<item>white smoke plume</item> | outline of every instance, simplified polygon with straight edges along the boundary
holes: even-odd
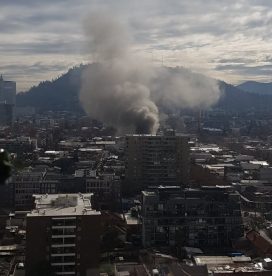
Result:
[[[217,102],[220,96],[220,91],[217,82],[201,75],[193,73],[188,70],[180,68],[171,69],[163,67],[159,68],[153,66],[131,52],[132,45],[130,36],[127,27],[115,18],[105,13],[91,14],[85,22],[85,32],[89,43],[88,45],[93,58],[96,62],[87,67],[83,74],[80,96],[81,102],[85,110],[90,116],[116,128],[122,133],[150,133],[155,134],[159,126],[159,108],[170,110],[182,108],[206,108]]]
[[[156,79],[152,85],[152,99],[161,108],[169,112],[181,109],[181,108],[192,109],[207,109],[218,101],[221,94],[218,83],[216,80],[197,73],[193,73],[187,69],[179,67],[173,68],[162,67],[156,69]]]

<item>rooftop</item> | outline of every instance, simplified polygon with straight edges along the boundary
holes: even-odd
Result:
[[[79,151],[82,152],[99,152],[103,150],[100,148],[80,148]]]
[[[94,194],[84,194],[78,193],[80,194],[54,194],[32,195],[35,199],[35,209],[30,212],[27,216],[29,217],[46,216],[70,216],[93,215],[100,215],[100,212],[93,210],[91,204],[91,196]]]
[[[250,257],[242,256],[237,257],[221,256],[197,256],[193,258],[197,266],[198,265],[207,265],[208,269],[210,273],[216,273],[216,275],[221,273],[225,275],[226,274],[235,274],[239,272],[242,273],[255,273],[259,272],[266,271],[263,267],[263,266],[262,262],[257,263],[253,262],[252,261]],[[253,274],[256,275],[258,274]]]
[[[163,138],[168,137],[166,138],[177,137],[187,137],[188,139],[189,135],[184,133],[180,133],[170,134],[166,133],[164,134],[156,134],[158,135],[154,134],[126,134],[126,137],[150,137]]]
[[[140,224],[140,222],[138,218],[136,217],[134,217],[130,214],[132,213],[125,213],[125,218],[127,226],[128,225],[136,225]]]

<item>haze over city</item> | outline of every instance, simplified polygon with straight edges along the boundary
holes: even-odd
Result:
[[[92,1],[82,0],[38,1],[34,0],[24,1],[15,0],[13,1],[1,0],[0,30],[1,37],[0,46],[0,53],[1,59],[0,70],[8,79],[17,81],[17,91],[24,91],[44,80],[49,80],[57,77],[73,66],[92,61],[92,56],[86,46],[86,38],[83,31],[83,22],[91,13],[103,10],[119,18],[129,27],[133,37],[133,49],[136,53],[140,53],[145,59],[157,65],[174,66],[182,66],[203,74],[235,84],[248,80],[271,81],[271,24],[272,20],[271,1],[259,0],[187,1],[174,0],[170,1],[154,0],[140,1]]]

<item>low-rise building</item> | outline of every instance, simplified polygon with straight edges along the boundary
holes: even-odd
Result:
[[[56,193],[57,189],[58,181],[56,180],[52,180],[46,179],[46,170],[37,170],[39,171],[31,170],[25,170],[12,177],[9,184],[13,187],[14,195],[14,208],[17,210],[29,210],[33,208],[33,194],[49,194]]]

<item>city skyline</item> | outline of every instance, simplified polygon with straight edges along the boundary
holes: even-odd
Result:
[[[83,33],[82,22],[90,13],[99,10],[105,10],[116,16],[129,25],[134,38],[133,45],[133,50],[155,64],[169,66],[183,66],[206,75],[235,84],[247,80],[271,81],[272,55],[270,54],[271,42],[270,38],[272,17],[270,1],[241,0],[237,1],[218,1],[210,0],[205,2],[198,0],[193,2],[173,0],[169,2],[149,0],[141,4],[134,1],[92,1],[82,0],[75,2],[70,0],[52,1],[31,1],[23,2],[2,0],[1,4],[0,31],[1,36],[0,49],[1,62],[0,71],[6,79],[16,80],[18,84],[18,92],[25,90],[42,81],[58,77],[72,67],[92,60],[86,48],[86,39]]]
[[[0,236],[0,274],[18,276],[100,276],[167,276],[249,275],[272,276],[272,61],[271,44],[272,2],[267,0],[143,0],[56,0],[1,0],[0,24]]]

